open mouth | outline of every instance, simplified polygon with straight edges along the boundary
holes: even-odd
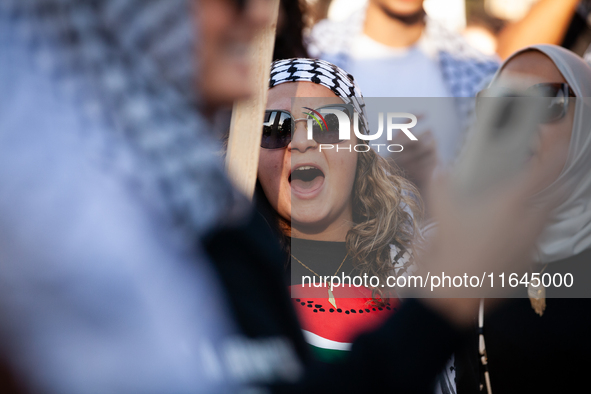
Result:
[[[289,177],[289,181],[292,188],[296,190],[296,191],[307,192],[314,190],[321,186],[324,180],[325,176],[323,172],[318,168],[314,166],[310,165],[306,165],[295,168],[292,172]]]

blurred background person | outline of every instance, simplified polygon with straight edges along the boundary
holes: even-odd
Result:
[[[511,91],[515,89],[527,89],[535,95],[552,99],[551,104],[539,126],[537,140],[531,154],[530,163],[537,167],[553,162],[538,183],[532,185],[531,193],[535,202],[548,201],[557,190],[571,190],[561,198],[536,246],[533,271],[541,276],[570,273],[580,286],[587,287],[591,272],[591,211],[588,203],[591,196],[591,110],[585,98],[591,96],[591,67],[575,54],[561,47],[548,45],[538,45],[522,49],[504,62],[491,85]],[[591,352],[591,342],[587,329],[591,324],[591,299],[564,299],[564,292],[559,288],[541,289],[530,284],[528,289],[520,289],[523,295],[528,294],[529,298],[512,299],[484,319],[484,335],[492,392],[539,392],[548,393],[577,391],[586,384],[589,362],[579,355]],[[481,393],[480,387],[486,386],[479,354],[478,335],[476,329],[466,348],[465,357],[456,358],[458,366],[458,392]],[[523,85],[516,85],[514,81],[523,81]]]
[[[530,45],[543,44],[563,45],[568,48],[574,46],[576,38],[582,30],[578,20],[575,16],[579,16],[578,9],[586,24],[590,9],[588,1],[574,0],[542,0],[535,3],[524,17],[507,25],[499,34],[497,52],[501,58],[505,59],[515,52]]]
[[[572,51],[579,55],[583,54],[591,42],[591,30],[590,25],[591,1],[585,0],[466,0],[466,9],[468,26],[464,33],[469,39],[472,44],[483,50],[497,52],[500,57],[504,59],[524,47],[537,44],[546,44],[559,45]],[[480,27],[480,36],[476,40],[474,28]]]
[[[423,0],[406,1],[400,0],[370,0],[365,8],[341,22],[325,20],[314,26],[309,36],[309,51],[311,55],[330,61],[354,75],[368,97],[474,97],[497,69],[498,63],[494,57],[487,56],[472,47],[459,35],[447,29],[425,15]],[[381,153],[394,159],[421,192],[437,164],[449,164],[455,157],[463,141],[462,127],[470,109],[462,101],[443,100],[431,113],[416,113],[422,109],[410,108],[399,108],[405,112],[411,112],[420,118],[420,124],[428,124],[427,129],[417,135],[418,141],[405,141],[405,150],[399,154]],[[401,132],[397,137],[404,138]]]
[[[591,29],[589,23],[589,17],[591,10],[591,2],[586,0],[457,0],[442,2],[435,0],[425,0],[424,7],[430,18],[437,21],[452,30],[464,36],[470,44],[483,53],[490,55],[497,53],[503,59],[524,46],[536,44],[550,44],[562,46],[582,56],[591,41]],[[311,26],[326,18],[337,21],[362,10],[367,0],[358,1],[352,0],[306,0]]]

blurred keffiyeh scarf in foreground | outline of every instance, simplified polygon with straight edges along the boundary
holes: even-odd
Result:
[[[143,0],[95,1],[65,0],[5,0],[0,5],[0,16],[16,26],[21,39],[34,51],[39,68],[55,79],[63,94],[70,95],[80,106],[93,123],[102,122],[112,135],[108,137],[123,142],[134,154],[136,162],[132,166],[117,157],[118,142],[103,147],[106,167],[124,177],[139,194],[157,190],[163,206],[178,224],[193,237],[218,224],[235,201],[235,195],[225,176],[218,156],[219,146],[208,132],[211,128],[199,115],[195,105],[197,96],[194,91],[195,57],[195,27],[191,3],[186,0],[148,1]]]

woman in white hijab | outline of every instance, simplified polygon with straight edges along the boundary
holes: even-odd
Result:
[[[591,208],[589,204],[591,193],[591,177],[589,176],[591,168],[591,115],[589,109],[589,97],[591,97],[591,67],[575,54],[560,47],[544,45],[534,47],[552,60],[570,87],[577,98],[573,104],[574,115],[568,148],[568,153],[565,163],[556,179],[545,189],[539,194],[539,198],[546,198],[553,192],[565,189],[570,191],[556,210],[539,243],[537,260],[543,264],[551,263],[566,259],[584,252],[591,248]]]
[[[583,283],[591,278],[589,272],[591,257],[591,121],[591,110],[588,99],[591,95],[591,68],[582,58],[563,48],[550,45],[538,45],[525,48],[507,59],[491,82],[495,87],[516,89],[515,81],[523,81],[523,86],[517,86],[537,95],[554,98],[538,127],[538,138],[530,160],[535,167],[556,157],[560,158],[533,191],[534,201],[547,201],[563,193],[559,203],[537,245],[533,273],[545,274],[545,283],[556,274],[571,273],[575,285],[565,291],[565,287],[528,287],[529,300],[522,298],[513,300],[484,319],[484,335],[489,366],[482,367],[474,340],[468,347],[471,351],[466,358],[458,360],[458,391],[479,392],[479,386],[485,383],[484,372],[488,367],[491,391],[503,393],[512,392],[570,392],[590,384],[586,373],[591,362],[583,358],[591,349],[591,303],[586,292],[590,287]]]

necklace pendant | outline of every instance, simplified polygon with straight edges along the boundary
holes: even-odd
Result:
[[[337,308],[336,301],[334,297],[334,295],[330,287],[328,287],[328,301],[336,310]]]
[[[545,289],[542,285],[535,287],[530,283],[528,287],[528,294],[530,301],[532,307],[536,313],[540,316],[542,316],[545,310],[546,306],[546,302]]]

